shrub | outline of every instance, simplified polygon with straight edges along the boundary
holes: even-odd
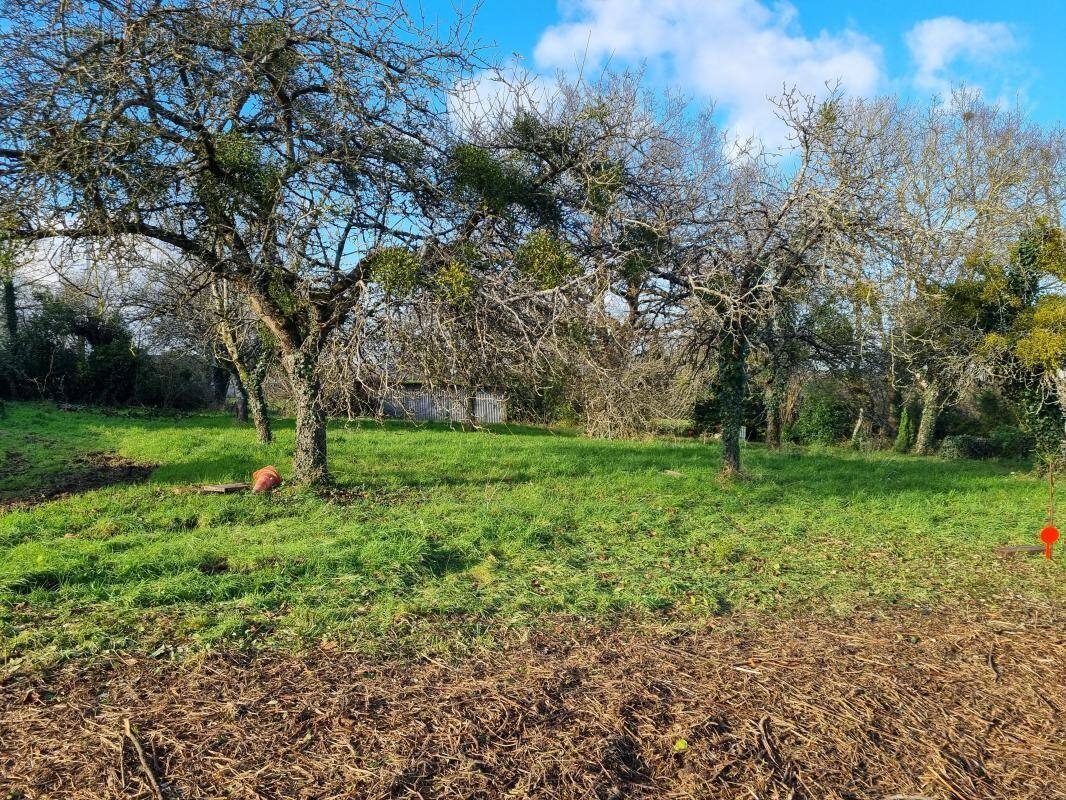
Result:
[[[138,372],[135,402],[150,407],[161,407],[188,410],[208,407],[214,401],[214,389],[211,383],[211,370],[203,360],[177,351],[169,351],[144,357]]]
[[[1014,395],[1014,410],[1022,430],[1033,439],[1035,452],[1043,459],[1056,459],[1062,457],[1064,444],[1063,435],[1064,414],[1055,402],[1049,402],[1036,387],[1026,386],[1017,389]]]
[[[528,377],[512,376],[501,382],[508,399],[508,416],[510,420],[543,424],[577,425],[580,414],[574,403],[574,388],[577,378],[574,374],[561,371],[536,371]]]
[[[989,435],[989,441],[996,455],[1003,458],[1023,458],[1031,454],[1036,443],[1032,436],[1016,426],[1004,425],[998,425]]]
[[[891,444],[889,438],[873,435],[875,436],[866,435],[868,436],[862,436],[854,448],[863,453],[873,453],[882,452],[888,450]]]
[[[106,404],[128,403],[133,395],[140,359],[133,345],[132,333],[115,317],[101,314],[86,302],[76,298],[54,297],[42,293],[38,298],[41,309],[23,324],[9,346],[14,393],[23,396]]]
[[[991,432],[989,438],[964,434],[946,437],[941,445],[940,454],[943,458],[958,459],[1019,458],[1027,457],[1034,449],[1034,439],[1028,434],[1017,427],[1001,425]]]
[[[81,397],[97,404],[112,405],[126,404],[132,401],[135,391],[138,371],[141,365],[141,358],[133,348],[132,339],[124,329],[118,329],[114,339],[97,343],[86,354],[80,372]]]
[[[721,415],[718,397],[711,391],[703,393],[697,398],[693,407],[692,416],[695,428],[702,433],[715,430],[720,423]]]
[[[134,404],[188,409],[207,406],[212,398],[207,367],[200,359],[178,353],[146,354],[135,346],[133,334],[119,317],[103,313],[78,297],[53,296],[43,293],[38,295],[39,309],[24,320],[13,340],[0,342],[0,394],[18,398],[37,398],[107,406]]]
[[[848,403],[842,396],[827,390],[816,390],[803,399],[796,421],[789,429],[789,437],[803,444],[814,444],[831,445],[849,437],[852,420],[852,411]]]
[[[1009,402],[994,390],[984,390],[977,393],[972,403],[977,412],[980,423],[984,431],[990,432],[1001,426],[1016,426],[1017,420]]]
[[[962,435],[981,436],[987,433],[987,428],[983,427],[981,420],[977,415],[958,405],[947,405],[940,412],[937,418],[936,433],[937,438]]]
[[[994,457],[996,453],[993,444],[988,438],[964,434],[946,437],[941,444],[939,456],[949,459],[985,459]]]
[[[712,388],[699,394],[693,407],[692,416],[693,426],[698,433],[712,433],[720,430],[723,414],[723,399]],[[747,440],[752,440],[760,429],[765,427],[765,419],[764,398],[762,392],[753,392],[750,383],[743,402],[741,423],[746,429]]]
[[[658,419],[653,422],[653,430],[656,435],[668,437],[682,437],[694,435],[695,430],[694,423],[690,420],[684,419]]]
[[[909,406],[904,406],[901,414],[897,436],[893,448],[896,453],[909,453],[913,445],[916,432],[912,419]]]

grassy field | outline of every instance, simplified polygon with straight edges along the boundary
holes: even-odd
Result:
[[[1046,485],[1018,466],[824,450],[771,452],[752,444],[746,452],[750,481],[718,483],[716,447],[691,441],[604,442],[541,429],[516,427],[466,433],[441,426],[338,422],[330,427],[330,455],[339,489],[326,497],[286,487],[272,496],[174,494],[178,485],[246,479],[253,469],[272,462],[286,475],[292,438],[292,422],[279,420],[275,445],[257,445],[252,431],[221,415],[198,415],[175,420],[60,412],[48,405],[10,404],[0,426],[0,654],[11,668],[103,651],[182,652],[207,648],[309,645],[375,650],[385,646],[450,647],[552,614],[601,620],[621,615],[698,619],[738,611],[778,616],[809,612],[839,615],[902,606],[931,606],[973,598],[1062,598],[1063,558],[1002,560],[991,553],[999,543],[1034,543],[1046,511]],[[22,507],[17,502],[46,486],[68,487],[96,469],[84,456],[98,451],[158,465],[147,482],[111,486]]]

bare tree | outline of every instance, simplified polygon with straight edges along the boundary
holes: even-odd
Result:
[[[437,39],[393,2],[269,0],[136,0],[124,3],[5,2],[0,69],[0,172],[6,184],[36,201],[40,211],[20,220],[20,235],[36,238],[66,237],[126,243],[150,239],[238,287],[275,339],[296,400],[295,480],[314,483],[327,477],[325,425],[317,360],[329,335],[358,310],[366,288],[368,255],[389,246],[422,253],[425,262],[447,258],[442,247],[456,231],[436,228],[443,197],[440,169],[452,134],[445,121],[444,94],[469,65],[462,38]]]
[[[789,303],[793,294],[806,292],[835,263],[851,229],[865,224],[884,163],[868,153],[878,142],[879,131],[866,127],[864,119],[851,113],[851,106],[835,95],[821,101],[789,91],[779,102],[780,115],[792,134],[786,152],[771,152],[756,142],[728,143],[711,128],[696,129],[683,147],[688,159],[674,184],[685,181],[686,188],[676,205],[686,210],[672,215],[676,222],[671,231],[672,259],[652,269],[670,302],[683,316],[693,354],[711,365],[711,390],[721,419],[724,471],[733,474],[741,471],[740,438],[743,402],[748,386],[749,354],[766,332],[766,325]]]
[[[876,245],[870,253],[874,264],[885,258],[880,289],[895,318],[889,343],[895,364],[905,369],[924,406],[914,449],[920,453],[932,453],[937,419],[945,404],[982,378],[973,354],[983,335],[975,320],[954,312],[945,288],[960,281],[973,280],[987,261],[1007,263],[1020,233],[1035,217],[1048,212],[1056,216],[1062,196],[1056,172],[1061,169],[1061,146],[1058,135],[1029,124],[1020,112],[984,103],[976,92],[960,88],[947,99],[919,109],[895,106],[890,140],[899,149],[898,168],[884,178],[883,193],[892,201],[879,225],[862,233]]]
[[[217,343],[221,344],[224,354],[217,355],[234,374],[242,402],[245,403],[260,442],[269,444],[273,437],[264,385],[274,348],[257,329],[257,320],[247,312],[247,304],[232,288],[228,281],[221,279],[213,282],[211,288],[212,325]]]
[[[564,391],[585,417],[587,430],[597,434],[625,432],[646,424],[666,370],[651,365],[652,341],[660,333],[649,325],[648,265],[662,258],[671,220],[662,215],[661,192],[676,190],[659,182],[680,180],[682,143],[673,135],[687,125],[681,102],[661,101],[640,89],[640,75],[608,73],[595,80],[545,82],[518,75],[495,73],[489,86],[458,90],[456,100],[465,140],[450,153],[449,176],[465,247],[430,280],[415,280],[416,264],[405,264],[398,253],[380,252],[378,290],[397,294],[405,314],[390,330],[408,343],[398,349],[405,369],[449,385],[519,384],[550,373],[567,384]]]

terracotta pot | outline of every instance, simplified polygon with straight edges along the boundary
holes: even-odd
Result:
[[[252,476],[253,478],[252,492],[269,492],[281,484],[282,481],[280,475],[274,466],[267,466],[254,472]]]

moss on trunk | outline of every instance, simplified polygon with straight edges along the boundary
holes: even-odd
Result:
[[[935,449],[935,435],[936,427],[943,400],[939,383],[931,380],[923,394],[923,405],[920,422],[915,441],[914,452],[920,455],[932,455]]]
[[[6,330],[9,338],[13,340],[16,336],[18,327],[16,301],[16,293],[13,279],[9,278],[5,278],[3,282],[3,300],[5,323]]]
[[[296,423],[293,465],[293,482],[309,485],[325,484],[329,480],[326,445],[326,418],[321,402],[321,385],[317,374],[315,354],[301,350],[285,356],[284,364],[292,386],[296,411]]]
[[[764,393],[764,399],[766,414],[766,444],[773,449],[780,449],[782,436],[782,422],[781,407],[784,390],[787,379],[781,375],[782,370],[776,368]]]
[[[720,400],[722,457],[724,473],[736,474],[742,471],[740,447],[740,431],[743,421],[743,405],[747,384],[747,341],[741,330],[726,330],[719,347],[718,369],[716,381],[716,393]]]

